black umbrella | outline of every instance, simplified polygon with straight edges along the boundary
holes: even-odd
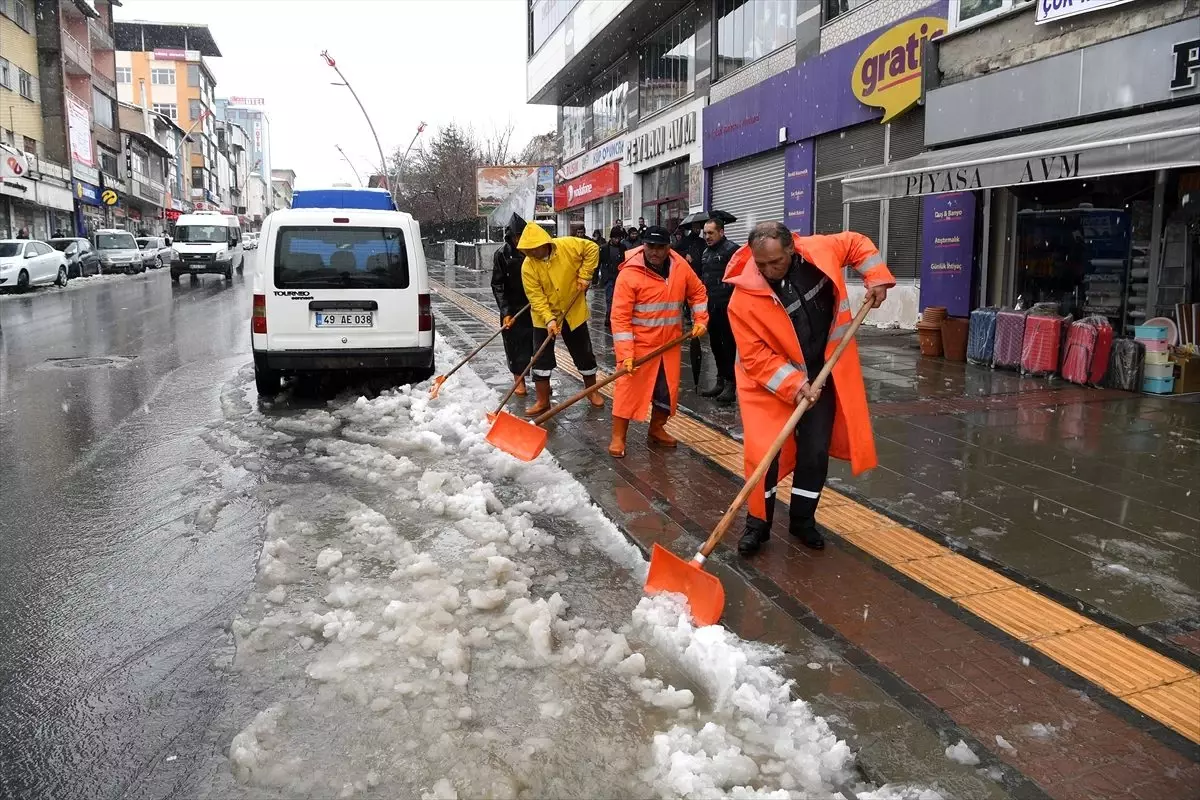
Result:
[[[519,240],[528,222],[523,219],[520,215],[514,212],[511,216],[505,228],[506,235],[511,237],[515,240]]]
[[[719,210],[714,210],[709,213],[709,218],[717,220],[726,225],[737,221],[737,217],[727,212]]]
[[[711,218],[709,212],[703,211],[688,214],[679,223],[680,226],[687,226],[695,223],[708,221]]]

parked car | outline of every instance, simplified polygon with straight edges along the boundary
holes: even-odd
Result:
[[[166,237],[150,236],[148,237],[139,237],[135,240],[142,253],[142,259],[145,267],[157,269],[170,264],[174,257],[174,251]]]
[[[249,232],[244,234],[243,243],[243,250],[254,250],[257,248],[259,235],[257,232]]]
[[[65,255],[44,242],[33,240],[4,239],[0,241],[0,288],[9,289],[25,290],[33,286],[55,284],[65,287],[69,279],[67,261]]]
[[[133,235],[127,231],[116,229],[100,229],[93,234],[93,241],[100,258],[100,262],[107,272],[124,272],[129,273],[144,272],[146,267],[142,259],[142,254]]]
[[[56,250],[64,253],[68,264],[68,278],[76,278],[99,274],[103,272],[99,256],[87,238],[63,237],[48,240],[48,244]]]

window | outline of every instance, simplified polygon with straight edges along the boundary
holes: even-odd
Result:
[[[685,13],[666,25],[644,43],[639,50],[639,93],[640,115],[645,117],[693,92],[695,77],[695,45],[694,14]]]
[[[11,90],[13,86],[12,82],[10,62],[6,59],[0,58],[0,86]]]
[[[569,157],[583,151],[585,147],[585,135],[586,109],[585,103],[577,96],[562,106],[562,121],[561,125],[563,140],[564,156]]]
[[[276,288],[362,288],[405,289],[410,285],[405,236],[401,230],[390,228],[349,228],[342,226],[296,226],[281,228],[277,235],[277,247],[274,255]]]
[[[624,130],[627,125],[627,111],[626,98],[628,91],[628,83],[623,76],[623,68],[617,67],[597,80],[593,85],[592,115],[594,132],[593,141],[602,141]]]
[[[873,0],[824,0],[824,21],[827,22],[835,18],[845,14]]]
[[[99,147],[99,154],[101,171],[114,177],[119,177],[120,175],[116,153],[107,150]]]
[[[35,83],[34,78],[31,74],[18,67],[19,81],[19,91],[22,97],[31,100],[35,100],[34,87]]]
[[[132,69],[129,67],[116,67],[116,83],[121,84],[132,84]]]
[[[107,96],[93,88],[93,96],[92,100],[95,122],[111,130],[115,130],[114,118],[113,101]]]
[[[800,0],[717,0],[717,23],[716,27],[717,49],[716,78],[723,77],[747,64],[753,63],[795,39]],[[860,5],[862,0],[826,0],[827,5]]]
[[[189,119],[192,123],[198,120],[203,112],[202,106],[200,100],[196,99],[191,99],[188,101]]]
[[[157,113],[161,114],[173,120],[177,118],[177,104],[153,103],[153,110]]]
[[[530,17],[529,28],[530,43],[529,56],[539,49],[580,0],[532,0],[529,5],[529,13]]]
[[[157,85],[175,85],[175,71],[171,69],[155,68],[151,70],[151,83]]]
[[[192,179],[192,187],[201,189],[205,188],[205,180],[204,169],[201,167],[192,167],[191,171]]]
[[[130,150],[130,164],[134,177],[143,182],[146,182],[147,173],[146,172],[146,159],[144,155],[136,150]]]
[[[25,3],[20,0],[15,0],[12,4],[12,18],[22,29],[29,30],[27,10]]]
[[[37,155],[38,151],[37,146],[37,141],[29,137],[25,136],[23,139],[23,150],[27,153]]]
[[[1011,10],[1031,3],[1034,0],[950,0],[949,9],[949,25],[951,30],[980,23],[1004,14]]]
[[[187,68],[188,81],[187,86],[197,88],[202,86],[200,68],[198,64],[189,64]]]

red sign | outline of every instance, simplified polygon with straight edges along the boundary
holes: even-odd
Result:
[[[175,221],[182,215],[181,211],[174,209],[164,209],[164,214],[165,218],[169,221]]]
[[[559,211],[586,204],[611,195],[620,193],[619,162],[613,162],[555,187],[555,209]]]

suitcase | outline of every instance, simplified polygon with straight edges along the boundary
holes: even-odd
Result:
[[[990,365],[993,357],[996,327],[997,309],[993,308],[980,308],[972,311],[969,318],[968,341],[966,357],[969,363],[980,365]]]
[[[1105,317],[1102,323],[1097,325],[1097,337],[1088,379],[1090,385],[1098,387],[1102,385],[1109,368],[1111,351],[1114,339],[1114,330]]]
[[[1024,339],[1026,314],[1022,311],[1002,310],[997,312],[992,361],[994,368],[1020,369],[1022,358],[1022,344]]]
[[[1073,383],[1083,385],[1089,382],[1095,352],[1097,344],[1099,329],[1094,325],[1084,320],[1073,322],[1070,328],[1062,360],[1061,374],[1064,379]]]
[[[1028,375],[1052,375],[1059,369],[1059,355],[1063,331],[1063,318],[1058,316],[1047,316],[1031,314],[1027,316],[1022,348],[1021,367],[1022,373]]]
[[[1145,350],[1143,345],[1131,339],[1120,339],[1114,341],[1111,348],[1111,355],[1107,383],[1109,387],[1128,391],[1139,391],[1141,384],[1141,375]]]

